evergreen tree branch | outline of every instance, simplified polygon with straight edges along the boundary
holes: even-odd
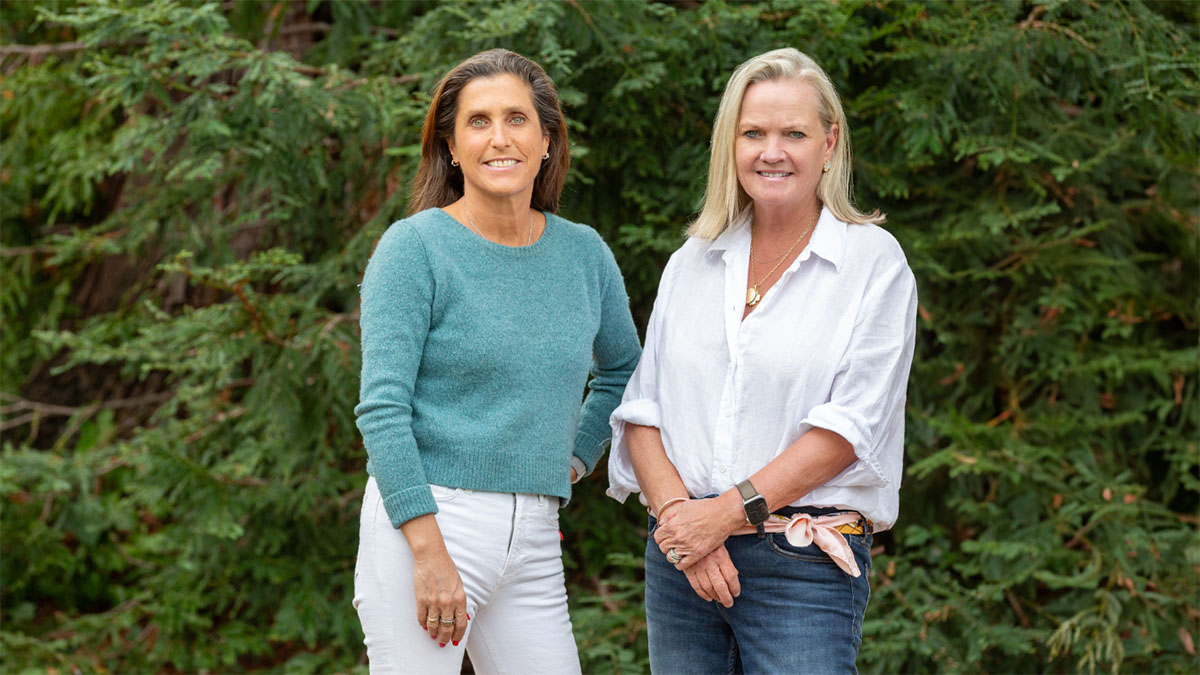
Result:
[[[0,392],[0,400],[8,401],[7,405],[0,406],[0,415],[5,416],[22,412],[44,417],[61,416],[70,416],[83,412],[89,415],[101,410],[112,410],[143,406],[162,402],[174,396],[174,391],[166,391],[130,398],[98,402],[82,406],[67,406],[27,400],[6,392]],[[21,425],[23,418],[8,419],[0,425],[0,430],[6,430]]]

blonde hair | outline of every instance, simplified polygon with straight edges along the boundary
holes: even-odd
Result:
[[[752,200],[738,182],[735,155],[736,130],[743,96],[750,85],[759,82],[786,79],[792,79],[812,85],[818,96],[818,112],[826,134],[836,124],[839,130],[831,158],[829,171],[822,174],[817,190],[818,199],[840,220],[853,224],[882,223],[886,216],[878,210],[868,213],[857,210],[851,195],[852,173],[849,131],[841,102],[827,73],[811,58],[794,48],[784,48],[765,53],[747,60],[735,70],[725,89],[714,124],[708,181],[700,214],[688,228],[687,235],[713,240],[730,226]]]

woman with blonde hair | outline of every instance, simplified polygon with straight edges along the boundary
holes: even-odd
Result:
[[[880,226],[883,214],[860,212],[852,203],[849,131],[841,103],[825,71],[796,49],[780,49],[749,59],[728,82],[714,126],[708,182],[703,209],[664,271],[647,332],[643,356],[611,420],[613,432],[609,495],[621,500],[637,491],[651,512],[646,558],[646,606],[652,671],[664,673],[777,672],[807,673],[854,672],[867,600],[872,534],[890,528],[897,517],[902,460],[905,390],[914,347],[916,292],[914,279],[899,244]]]
[[[459,673],[466,649],[476,672],[580,672],[568,611],[558,525],[559,503],[571,495],[571,483],[595,467],[610,437],[607,421],[641,353],[621,274],[608,247],[593,229],[555,216],[569,161],[566,127],[553,83],[537,63],[507,50],[494,49],[477,54],[449,71],[435,90],[422,135],[422,156],[410,199],[410,216],[393,224],[381,238],[367,266],[362,286],[362,374],[360,402],[355,411],[368,457],[354,595],[372,673]]]

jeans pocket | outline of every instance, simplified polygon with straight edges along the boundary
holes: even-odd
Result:
[[[545,518],[549,525],[556,529],[559,529],[560,511],[561,500],[553,496],[545,496],[544,512]]]
[[[802,561],[835,565],[834,561],[814,543],[803,547],[795,546],[788,542],[784,533],[772,533],[767,536],[768,545],[773,552],[782,557]]]
[[[434,484],[429,485],[436,502],[441,503],[453,500],[464,492],[464,488],[454,488],[442,486]]]
[[[771,549],[779,555],[787,558],[832,564],[836,564],[833,559],[814,543],[804,547],[797,547],[788,542],[784,533],[775,533],[768,535],[768,543]],[[858,554],[862,552],[866,553],[865,557],[869,567],[869,535],[843,534],[853,553]],[[856,555],[860,560],[865,556]]]
[[[814,543],[804,547],[797,547],[788,542],[784,533],[775,533],[768,536],[768,544],[774,552],[784,557],[836,564],[831,557],[822,550]],[[860,563],[866,562],[866,567],[870,567],[870,551],[872,535],[868,534],[844,534],[842,535]]]

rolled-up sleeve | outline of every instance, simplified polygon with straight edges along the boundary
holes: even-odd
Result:
[[[624,435],[626,423],[661,428],[661,414],[658,395],[658,344],[669,288],[669,279],[672,268],[670,261],[661,278],[658,292],[647,327],[641,359],[628,382],[620,405],[613,411],[609,419],[612,430],[612,440],[608,468],[610,485],[607,494],[622,503],[633,492],[640,492]]]
[[[829,401],[812,408],[800,424],[799,434],[818,427],[837,433],[852,445],[857,461],[825,485],[832,487],[883,487],[899,481],[902,461],[904,410],[908,377],[915,345],[916,283],[902,256],[871,276],[856,318],[851,337],[834,379]]]
[[[362,366],[359,404],[354,409],[370,462],[371,474],[375,477],[390,521],[395,527],[418,516],[438,511],[426,479],[412,428],[412,395],[430,322],[434,286],[431,271],[418,235],[409,227],[394,225],[381,238],[365,272],[361,295]]]

